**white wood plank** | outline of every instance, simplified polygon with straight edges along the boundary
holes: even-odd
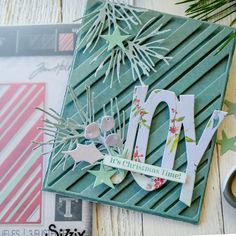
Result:
[[[166,1],[160,0],[134,0],[135,7],[136,6],[144,8],[151,9],[159,11],[176,15],[184,16],[186,14],[184,13],[188,5],[188,4],[175,5],[175,2],[177,2],[177,0],[164,0]]]
[[[57,23],[61,22],[61,7],[60,0],[39,0],[41,1],[35,0],[0,0],[0,23],[5,25],[6,24],[36,24],[53,23]]]
[[[83,16],[87,1],[88,0],[62,0],[62,21],[65,23],[70,23],[79,18]]]
[[[235,222],[236,216],[236,210],[229,205],[225,200],[222,193],[222,188],[226,177],[229,172],[233,166],[236,166],[236,153],[232,152],[229,152],[222,156],[220,156],[220,148],[218,145],[219,151],[217,154],[218,156],[220,182],[221,186],[221,191],[222,209],[223,219],[224,233],[227,234],[236,233],[236,226]],[[233,102],[236,102],[236,82],[235,78],[236,70],[236,52],[235,52],[232,65],[227,88],[225,98]],[[222,129],[226,130],[226,134],[230,137],[236,136],[236,120],[233,116],[229,116],[224,122],[221,128],[218,133],[218,137],[221,138]],[[234,13],[216,23],[229,26],[236,17],[236,13]],[[236,179],[233,185],[233,190],[236,195]],[[220,13],[217,17],[223,16]],[[214,23],[214,18],[210,20]],[[226,110],[226,107],[223,108]]]
[[[223,207],[224,221],[225,233],[236,233],[236,209],[232,208],[225,200],[224,197],[222,203]],[[229,152],[225,154],[222,156],[219,155],[220,170],[221,182],[221,186],[222,186],[225,179],[228,173],[229,173],[233,166],[236,166],[236,153],[234,152],[229,151]],[[235,52],[231,71],[227,88],[226,97],[227,100],[234,102],[236,102],[236,81],[235,77],[236,73],[236,52]],[[228,116],[222,126],[222,129],[224,129],[229,137],[235,137],[236,135],[236,119],[232,116]],[[234,181],[234,192],[236,195],[236,181]],[[221,138],[221,129],[219,132],[219,138]],[[219,146],[219,150],[220,152],[220,148]]]
[[[113,207],[107,206],[101,204],[97,204],[96,209],[96,217],[95,214],[96,220],[96,225],[92,226],[97,229],[93,229],[94,235],[105,236],[142,236],[142,215],[143,214],[132,211],[120,208]]]
[[[87,0],[62,0],[62,21],[65,23],[70,23],[79,18],[83,16],[86,5]],[[126,0],[123,2],[125,2],[131,5],[133,4],[134,0]]]
[[[218,145],[219,150],[217,154],[218,155],[219,171],[221,190],[222,209],[223,219],[224,233],[227,234],[236,233],[236,226],[235,222],[236,216],[236,210],[229,205],[225,200],[222,193],[223,184],[227,175],[233,166],[236,166],[236,153],[232,152],[229,152],[222,156],[220,156],[220,146]],[[236,70],[236,52],[235,52],[231,68],[228,85],[226,90],[226,94],[225,99],[229,100],[236,103],[236,82],[235,78]],[[221,136],[222,129],[224,129],[229,137],[233,137],[236,136],[236,120],[233,116],[229,116],[224,122],[221,128],[218,133],[219,140]],[[220,24],[229,26],[236,17],[236,13],[234,13],[229,16],[217,22]],[[233,190],[236,196],[236,179],[233,185]],[[214,18],[210,21],[214,22]],[[226,110],[226,106],[222,109]],[[223,14],[219,14],[219,16],[221,15]]]

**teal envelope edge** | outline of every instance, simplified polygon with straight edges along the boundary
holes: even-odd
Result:
[[[216,54],[217,49],[235,29],[232,28],[154,11],[147,11],[139,14],[142,21],[156,17],[155,22],[147,30],[152,30],[162,23],[164,29],[172,29],[166,35],[165,46],[170,49],[169,55],[173,56],[169,66],[159,60],[156,64],[157,72],[151,73],[150,77],[144,77],[144,81],[149,87],[149,91],[155,88],[173,90],[177,95],[184,94],[194,94],[196,99],[195,106],[195,121],[197,138],[199,138],[209,118],[214,110],[222,108],[224,96],[233,55],[235,42],[229,43],[220,53]],[[94,176],[82,170],[89,163],[85,162],[78,163],[76,169],[72,172],[73,162],[70,158],[66,163],[64,171],[61,164],[54,172],[52,169],[60,159],[54,160],[50,159],[44,182],[44,190],[96,202],[129,209],[195,224],[199,223],[210,166],[215,145],[215,136],[197,169],[195,185],[191,207],[185,206],[179,199],[181,184],[169,182],[161,189],[151,192],[147,192],[140,188],[129,173],[125,180],[113,189],[103,185],[93,188]],[[118,97],[120,109],[124,109],[128,119],[133,90],[135,85],[140,85],[139,81],[133,82],[128,65],[121,70],[121,83],[114,82],[113,88],[109,88],[109,80],[102,84],[102,77],[105,71],[101,70],[96,78],[94,72],[102,58],[92,65],[88,64],[93,59],[93,53],[84,55],[81,50],[75,52],[72,70],[70,74],[69,84],[73,88],[82,105],[86,103],[85,85],[90,85],[92,90],[95,94],[95,105],[96,117],[102,116],[102,104],[108,104],[111,98]],[[168,114],[164,105],[160,105],[157,109],[158,116],[154,118],[151,130],[146,163],[160,165],[166,135],[158,135],[166,132],[168,128],[167,124]],[[183,140],[179,142],[174,169],[185,172],[186,164],[185,147]],[[75,111],[67,90],[65,97],[62,112],[64,117],[72,116]],[[87,13],[97,7],[99,3],[94,0],[89,0],[87,6]],[[135,35],[141,26],[135,26],[131,34]],[[105,46],[103,41],[99,43],[95,51]],[[78,38],[77,45],[83,36],[83,31]]]

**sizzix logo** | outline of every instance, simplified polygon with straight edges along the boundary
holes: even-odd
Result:
[[[85,236],[86,230],[81,231],[83,232],[77,231],[79,230],[75,228],[74,230],[70,229],[57,229],[56,225],[55,224],[51,224],[48,229],[48,233],[45,234],[45,236],[48,236],[54,234],[57,236]]]

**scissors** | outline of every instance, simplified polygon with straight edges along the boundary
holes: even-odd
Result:
[[[233,192],[232,190],[232,186],[233,182],[236,177],[236,166],[234,166],[232,170],[226,178],[223,186],[223,194],[226,200],[232,207],[236,208],[236,197]]]

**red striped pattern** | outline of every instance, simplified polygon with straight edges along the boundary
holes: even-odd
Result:
[[[41,178],[41,173],[39,172],[27,186],[21,194],[20,194],[19,198],[15,201],[4,215],[2,218],[3,221],[5,221],[12,211],[17,207],[20,202],[20,201],[27,193],[33,186],[37,180],[37,179]],[[18,214],[14,215],[17,216],[17,215]],[[39,188],[41,187],[40,185]],[[38,186],[37,187],[38,189]]]
[[[8,89],[5,93],[0,99],[0,109],[4,108],[3,107],[8,101],[17,90],[17,85],[12,85],[12,86],[8,88]]]
[[[72,33],[60,33],[59,36],[59,51],[73,51],[74,47],[74,34]]]
[[[45,89],[44,84],[0,84],[0,86],[7,86],[7,88],[0,98],[0,184],[0,192],[3,193],[4,197],[0,203],[0,224],[41,224],[42,200],[42,194],[41,190],[42,186],[42,182],[43,160],[41,155],[36,156],[34,151],[32,149],[33,147],[32,140],[43,141],[43,136],[37,128],[43,125],[43,115],[34,109],[37,108],[35,107],[44,105],[45,93]],[[24,174],[18,170],[30,163],[32,163]],[[39,215],[38,219],[34,220],[30,220],[33,213]],[[10,186],[10,181],[15,184],[12,189],[8,187]],[[22,174],[22,178],[18,180],[17,175],[20,173]],[[29,158],[35,158],[33,160]]]

